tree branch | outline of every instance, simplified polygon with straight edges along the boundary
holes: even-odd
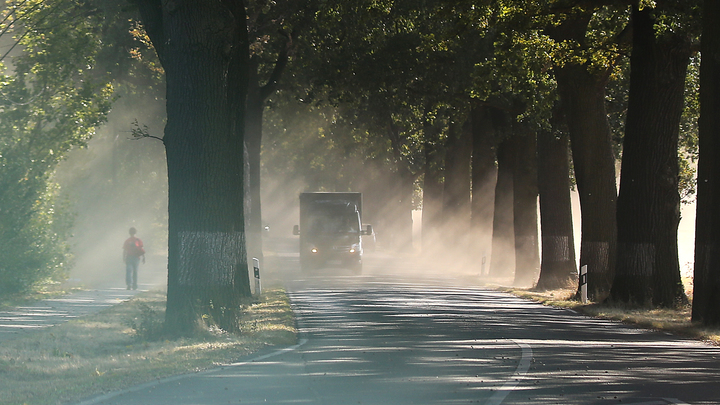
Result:
[[[143,125],[141,129],[139,122],[136,118],[132,123],[133,127],[131,130],[131,134],[132,140],[138,140],[147,138],[159,140],[164,143],[164,139],[156,136],[150,135],[147,125]]]
[[[260,99],[265,100],[276,91],[278,81],[287,65],[289,57],[289,51],[293,44],[292,35],[281,31],[280,34],[286,37],[286,44],[281,50],[276,61],[273,71],[267,83],[260,88]]]
[[[25,32],[18,38],[14,42],[10,49],[1,56],[0,57],[0,61],[3,61],[21,42],[35,27],[25,24]],[[16,17],[13,21],[9,23],[7,27],[0,35],[4,35],[6,33],[19,21],[25,19],[27,15],[39,8],[40,5],[36,5],[29,10],[27,10],[21,15]],[[35,25],[39,25],[43,23],[47,18],[53,15],[56,10],[60,8],[64,4],[60,3],[54,7],[50,8],[44,15],[41,15],[35,23]]]

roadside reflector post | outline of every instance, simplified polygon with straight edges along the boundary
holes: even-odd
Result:
[[[255,294],[259,296],[261,293],[260,270],[259,267],[259,259],[257,258],[253,258],[253,265],[255,284]]]
[[[585,265],[581,267],[580,272],[580,286],[581,300],[584,305],[588,302],[588,290],[587,281],[588,283],[587,274],[587,265]]]

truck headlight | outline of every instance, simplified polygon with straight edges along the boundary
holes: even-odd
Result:
[[[314,247],[310,249],[311,253],[318,253],[318,249],[315,247]]]

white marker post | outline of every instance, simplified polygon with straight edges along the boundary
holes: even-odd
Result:
[[[261,293],[260,270],[259,267],[259,259],[255,258],[253,258],[253,264],[255,283],[255,294],[259,296]]]
[[[580,284],[581,300],[584,305],[588,302],[588,290],[587,281],[588,283],[587,274],[587,265],[585,265],[581,267],[580,272]]]

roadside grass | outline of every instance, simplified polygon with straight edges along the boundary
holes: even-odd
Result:
[[[0,348],[0,405],[43,405],[75,402],[87,397],[133,386],[160,378],[202,370],[232,363],[265,347],[293,345],[297,340],[293,314],[287,297],[282,289],[266,289],[261,297],[243,309],[240,334],[230,334],[210,329],[198,336],[169,340],[157,339],[164,314],[166,296],[164,292],[158,291],[141,293],[132,299],[93,315],[74,320],[3,342]]]
[[[687,337],[704,341],[716,345],[720,345],[720,329],[703,328],[691,322],[691,306],[674,309],[644,309],[600,303],[592,303],[584,304],[574,299],[575,289],[571,288],[543,291],[535,291],[531,289],[507,288],[499,288],[519,297],[536,301],[545,305],[568,308],[589,316],[619,321],[643,328],[660,330]],[[688,297],[692,300],[692,279],[683,279]]]

